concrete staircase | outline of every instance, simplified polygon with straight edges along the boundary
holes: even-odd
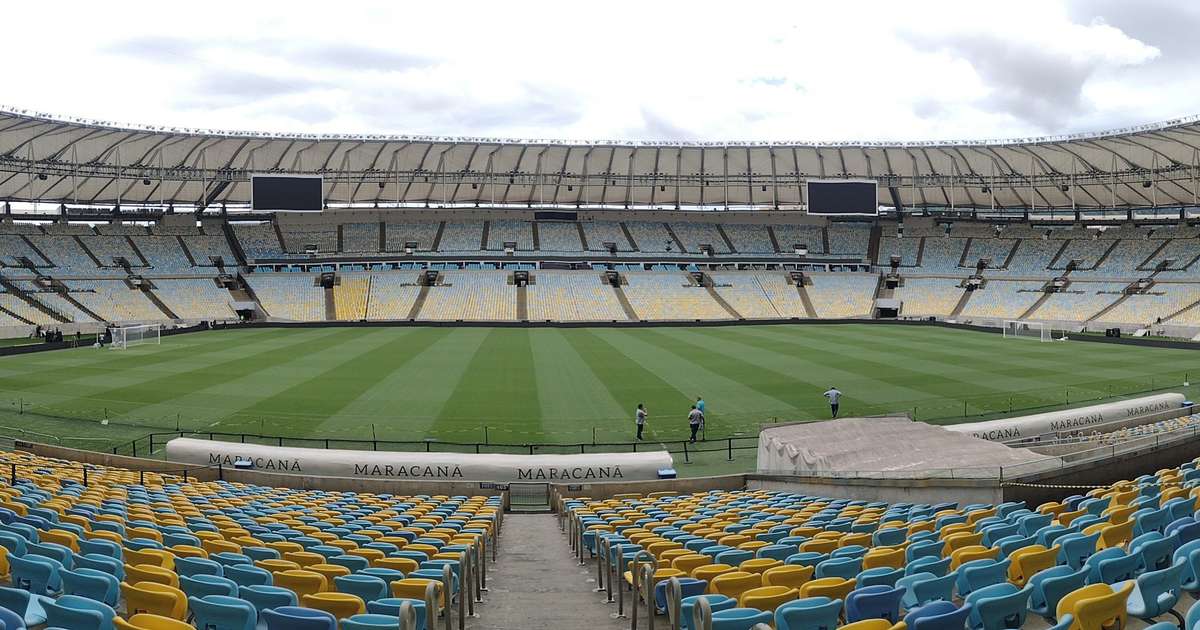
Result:
[[[180,319],[153,291],[148,282],[144,281],[138,288],[168,319]]]
[[[781,252],[777,236],[772,226],[768,224],[767,229],[768,235],[772,246],[775,253],[781,253]]]
[[[337,321],[336,299],[334,287],[330,286],[323,289],[324,296],[325,316],[326,321]]]
[[[26,292],[20,289],[6,279],[0,277],[0,284],[6,292],[12,295],[23,301],[32,308],[41,312],[53,320],[62,323],[68,323],[70,319],[51,309],[32,297]]]
[[[964,310],[975,291],[972,291],[964,289],[963,293],[955,307],[951,312],[949,316],[951,318],[956,318],[960,316],[963,310]]]
[[[635,311],[621,287],[618,286],[613,288],[616,294],[616,296],[629,321],[640,321],[640,317]]]
[[[624,222],[620,222],[619,225],[623,233],[630,245],[632,251],[640,251],[639,247],[628,228]]]
[[[684,246],[681,240],[677,236],[671,227],[669,223],[664,222],[663,225],[672,240],[677,247],[679,252],[684,253],[689,252]]]

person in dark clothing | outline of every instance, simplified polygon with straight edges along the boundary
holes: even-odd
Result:
[[[690,432],[690,442],[695,443],[703,418],[703,414],[697,409],[696,405],[692,405],[688,417]]]
[[[644,439],[643,436],[644,427],[646,422],[647,414],[643,404],[639,403],[637,406],[635,413],[637,430],[636,439],[640,441]]]

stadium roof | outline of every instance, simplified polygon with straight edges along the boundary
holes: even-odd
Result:
[[[1118,208],[1196,204],[1200,150],[1200,115],[1100,133],[1000,140],[910,142],[662,142],[533,140],[428,136],[283,134],[123,125],[0,108],[0,199],[106,205],[173,204],[188,205],[245,204],[250,201],[249,175],[253,173],[323,174],[327,203],[570,206],[792,207],[804,204],[804,181],[814,178],[866,177],[878,180],[881,205],[949,207]]]

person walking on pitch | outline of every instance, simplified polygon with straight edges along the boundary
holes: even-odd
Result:
[[[647,414],[643,404],[639,403],[636,410],[636,422],[637,430],[636,439],[640,441],[644,440],[643,435],[644,426],[646,422]]]
[[[690,429],[690,442],[695,444],[699,429],[703,420],[703,415],[695,405],[692,405],[688,416],[688,420]]]
[[[832,386],[822,394],[828,399],[831,410],[832,418],[836,419],[838,417],[839,405],[839,401],[842,394],[836,387]]]

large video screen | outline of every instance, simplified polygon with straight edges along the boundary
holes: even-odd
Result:
[[[252,189],[252,206],[254,210],[321,211],[323,204],[322,186],[324,179],[320,176],[277,176],[253,175],[251,179]]]
[[[877,182],[873,180],[807,180],[807,188],[808,214],[817,215],[864,215],[877,216],[879,207],[877,199]]]

